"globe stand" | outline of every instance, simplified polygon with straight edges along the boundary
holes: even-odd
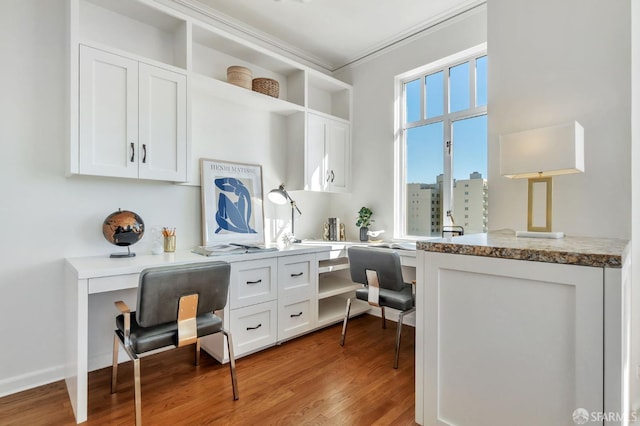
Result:
[[[136,256],[135,252],[131,252],[129,246],[127,246],[127,252],[125,253],[112,253],[110,256],[110,258],[121,258],[134,257]]]

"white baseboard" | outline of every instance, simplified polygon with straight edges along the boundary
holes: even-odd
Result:
[[[9,395],[48,384],[64,379],[64,366],[57,366],[12,377],[6,379],[0,380],[0,397]]]

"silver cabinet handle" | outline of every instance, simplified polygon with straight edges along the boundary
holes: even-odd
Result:
[[[260,328],[262,325],[261,323],[256,326],[254,327],[246,327],[247,332],[248,331],[251,330],[255,330]]]

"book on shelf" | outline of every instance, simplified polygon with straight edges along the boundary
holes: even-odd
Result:
[[[376,247],[396,249],[405,250],[416,250],[416,242],[381,242],[379,243],[370,243],[369,246],[372,247]]]
[[[265,247],[264,245],[256,244],[226,243],[228,244],[218,244],[207,246],[198,246],[192,250],[193,253],[205,256],[218,256],[236,254],[240,254],[261,252],[278,251],[277,247]]]

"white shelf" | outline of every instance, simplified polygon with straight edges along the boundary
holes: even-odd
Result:
[[[319,285],[318,299],[323,299],[342,294],[351,292],[363,287],[360,283],[355,283],[348,278],[344,277],[332,277],[328,279],[324,279],[320,275],[319,281]]]
[[[349,269],[349,265],[348,263],[340,262],[320,262],[320,265],[318,271],[320,274],[325,273],[338,271],[343,270],[347,270]]]
[[[253,109],[271,112],[286,116],[299,112],[304,112],[304,107],[287,101],[259,93],[215,79],[193,73],[192,78],[193,88],[207,93],[217,98],[222,99],[231,103],[247,106]]]
[[[343,297],[339,296],[325,299],[319,301],[318,314],[318,321],[317,325],[320,327],[342,321],[344,318],[346,307],[347,296]],[[353,298],[351,299],[350,318],[366,312],[370,309],[370,305],[363,301]]]

